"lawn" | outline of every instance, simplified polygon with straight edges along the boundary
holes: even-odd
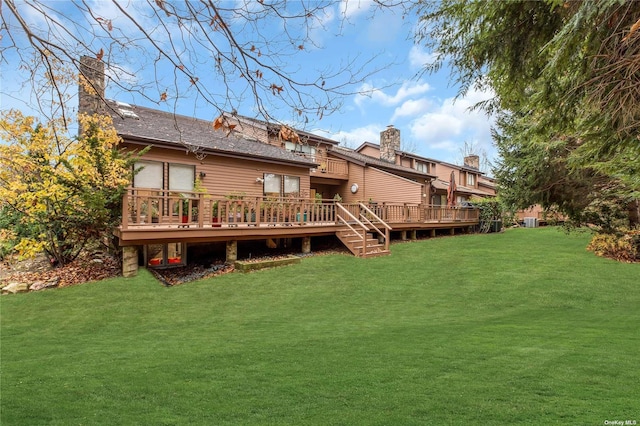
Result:
[[[144,270],[134,279],[116,279],[56,290],[1,297],[1,384],[0,421],[1,425],[173,425],[196,424],[298,425],[313,424],[445,425],[564,424],[601,425],[608,421],[640,420],[640,282],[640,264],[622,264],[595,256],[585,250],[588,234],[566,234],[553,228],[510,230],[500,234],[448,237],[392,245],[392,256],[369,259],[333,255],[305,258],[300,264],[246,274],[231,274],[171,288],[162,287]]]

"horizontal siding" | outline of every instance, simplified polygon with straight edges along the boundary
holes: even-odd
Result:
[[[380,152],[379,148],[375,148],[370,146],[366,146],[361,150],[360,149],[359,153],[370,156],[375,158],[379,158],[380,156]]]
[[[243,193],[248,196],[263,196],[263,186],[261,182],[257,182],[256,178],[262,178],[265,173],[270,173],[300,177],[300,187],[302,196],[310,194],[310,177],[308,168],[280,165],[264,162],[224,157],[213,155],[208,155],[201,160],[197,159],[194,154],[183,151],[172,150],[152,147],[148,152],[143,155],[142,159],[146,160],[193,165],[196,169],[195,176],[199,176],[202,171],[206,174],[201,183],[210,195],[225,195]],[[165,170],[165,183],[169,180]]]
[[[422,203],[422,186],[418,183],[372,168],[367,168],[366,173],[366,191],[364,200],[372,199],[373,201],[380,202],[411,203]]]

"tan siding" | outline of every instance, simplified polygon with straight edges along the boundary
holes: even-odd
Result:
[[[410,168],[414,168],[412,159],[407,157],[401,157],[399,163],[397,160],[397,163],[403,166]]]
[[[370,146],[366,146],[360,151],[359,151],[361,154],[370,156],[376,158],[380,158],[380,152],[379,148],[375,148]]]
[[[202,160],[198,160],[193,154],[188,154],[184,151],[180,151],[157,148],[151,148],[142,158],[146,160],[160,161],[170,163],[190,164],[196,167],[196,177],[203,171],[206,175],[202,181],[202,185],[211,195],[224,195],[236,193],[244,193],[249,196],[262,196],[263,192],[262,183],[256,182],[256,178],[262,178],[265,172],[300,177],[300,188],[302,194],[310,194],[310,185],[309,168],[280,165],[263,162],[209,155]],[[167,181],[166,170],[165,172],[165,184]]]
[[[348,163],[348,172],[349,178],[347,183],[341,189],[341,195],[343,198],[343,202],[348,203],[355,203],[353,202],[364,200],[365,184],[365,170],[362,166],[352,163]],[[359,187],[357,194],[352,194],[350,190],[352,184],[357,183]]]
[[[366,185],[365,198],[360,198],[366,201],[371,200],[380,202],[417,203],[421,203],[422,195],[421,189],[422,187],[419,183],[407,180],[391,174],[369,167],[366,171]]]

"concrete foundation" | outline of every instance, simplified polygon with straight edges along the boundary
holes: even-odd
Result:
[[[226,263],[232,263],[236,261],[237,259],[237,242],[236,240],[226,241]]]
[[[307,254],[311,253],[311,237],[302,237],[302,252],[303,254]]]
[[[124,277],[133,277],[137,275],[138,269],[138,246],[123,246],[122,272]]]

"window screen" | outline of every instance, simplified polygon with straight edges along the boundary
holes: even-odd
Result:
[[[169,190],[188,191],[193,191],[195,178],[195,167],[190,165],[174,164],[169,164]]]
[[[151,161],[138,161],[134,166],[134,170],[137,172],[134,176],[133,186],[139,188],[144,188],[163,189],[163,163]]]
[[[281,193],[281,182],[282,176],[269,173],[265,173],[264,176],[264,191],[265,195],[272,195],[279,196]]]
[[[298,177],[288,176],[284,176],[284,193],[285,195],[295,193],[299,193],[300,191],[300,178]]]

